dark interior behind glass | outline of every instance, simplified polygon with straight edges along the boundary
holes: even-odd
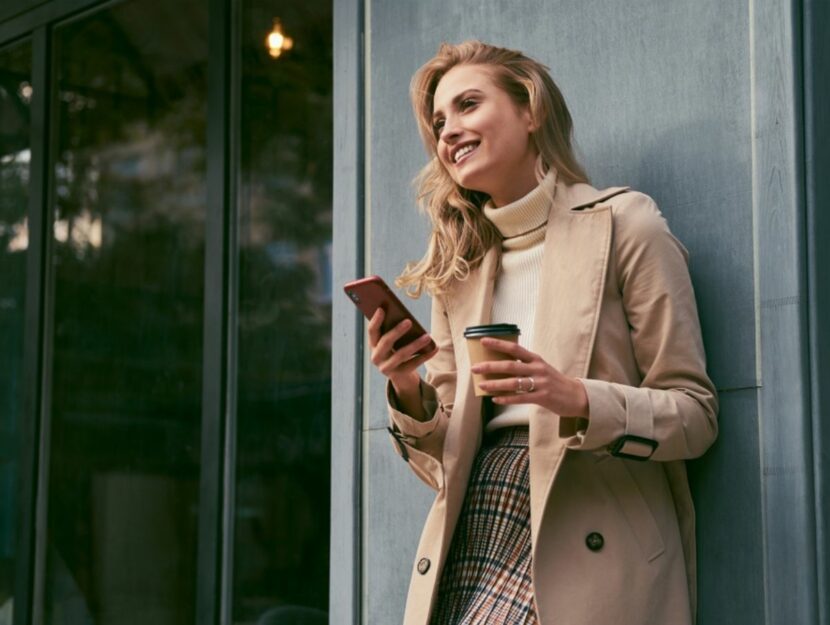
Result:
[[[27,213],[29,197],[30,161],[30,104],[32,95],[31,62],[31,43],[26,41],[0,49],[0,623],[10,622],[13,617],[13,595],[15,578],[17,523],[20,498],[18,490],[23,420],[23,342],[25,303],[26,260],[28,245]]]
[[[331,359],[332,26],[329,0],[294,3],[265,0],[247,0],[242,3],[239,202],[240,220],[238,431],[234,560],[234,622],[262,625],[286,622],[327,623],[328,586]],[[265,38],[276,27],[294,44],[275,58],[269,54]]]
[[[194,623],[200,439],[204,262],[207,58],[207,1],[130,0],[59,26],[55,31],[57,128],[53,175],[54,230],[53,235],[54,307],[49,490],[45,621],[52,624],[187,625]]]

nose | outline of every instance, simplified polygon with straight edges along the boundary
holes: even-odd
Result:
[[[451,144],[461,135],[461,131],[454,117],[448,117],[444,120],[444,124],[439,135],[439,138],[446,143]]]

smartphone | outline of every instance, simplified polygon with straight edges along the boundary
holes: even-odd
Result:
[[[363,313],[367,319],[371,319],[377,309],[381,308],[385,311],[385,315],[382,326],[382,333],[385,333],[405,319],[411,319],[412,325],[408,332],[394,343],[394,349],[400,349],[427,332],[412,314],[404,305],[384,281],[381,277],[374,275],[347,283],[344,287],[345,293]],[[436,347],[432,339],[424,350],[415,355],[429,353]]]

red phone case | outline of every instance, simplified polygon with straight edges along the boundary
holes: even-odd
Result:
[[[399,349],[427,332],[382,279],[375,275],[350,282],[344,285],[344,290],[349,297],[362,312],[367,319],[371,319],[378,307],[385,309],[385,316],[382,327],[382,332],[386,332],[405,319],[409,319],[413,322],[410,330],[394,344],[394,349]],[[434,350],[434,343],[430,342],[426,349],[427,352]]]

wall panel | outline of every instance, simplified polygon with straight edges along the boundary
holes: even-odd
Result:
[[[763,371],[758,346],[771,352],[762,362],[772,368],[776,343],[787,349],[800,340],[802,300],[784,286],[801,283],[800,245],[787,238],[798,223],[799,199],[792,186],[797,155],[790,146],[799,124],[794,114],[793,23],[784,8],[765,1],[762,7],[739,1],[656,4],[642,0],[622,4],[600,0],[522,1],[370,2],[366,119],[369,150],[366,229],[367,271],[394,278],[405,263],[422,255],[428,230],[426,220],[416,212],[411,181],[425,161],[408,99],[408,83],[413,72],[433,54],[440,42],[478,38],[525,51],[546,64],[565,94],[574,117],[578,149],[596,187],[628,184],[655,197],[674,231],[689,250],[710,372],[722,394],[721,439],[707,456],[690,464],[691,480],[698,507],[700,624],[763,622],[764,616],[764,544],[773,545],[763,516],[785,502],[782,492],[793,487],[795,512],[801,525],[809,502],[803,491],[809,477],[799,467],[792,484],[775,486],[766,497],[762,489],[776,479],[764,467],[776,457],[773,447],[782,432],[780,404],[786,397],[764,399],[759,373],[775,377],[777,370]],[[375,447],[392,448],[379,429],[386,426],[382,377],[371,370],[367,382],[364,443],[367,447],[364,512],[370,526],[363,535],[365,622],[383,622],[396,612],[387,602],[402,601],[413,555],[400,549],[391,553],[387,535],[370,529],[390,517],[408,519],[397,531],[400,545],[415,544],[430,493],[399,470],[387,471]],[[769,117],[768,161],[759,161],[757,114],[769,105],[784,111],[785,117]],[[791,459],[806,451],[798,413],[786,449]],[[793,571],[796,562],[807,563],[808,534],[786,561],[784,571]],[[779,300],[794,303],[795,316],[762,328],[759,323],[773,322]],[[783,174],[784,193],[776,200],[759,194]],[[426,297],[412,307],[425,322],[429,318]],[[753,55],[762,55],[769,65],[753,66]],[[806,389],[795,386],[795,401],[803,397]],[[813,573],[807,569],[804,581],[809,588]],[[764,417],[761,405],[777,412]]]

